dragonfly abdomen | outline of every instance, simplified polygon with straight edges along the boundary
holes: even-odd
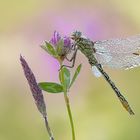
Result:
[[[99,64],[97,64],[95,65],[102,74],[106,80],[110,85],[116,94],[120,101],[124,107],[130,114],[130,115],[134,115],[134,113],[130,106],[125,98],[121,93],[117,87],[116,87],[114,83],[110,78],[107,73],[103,70],[101,65]]]

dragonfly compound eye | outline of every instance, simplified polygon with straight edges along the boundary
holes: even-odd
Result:
[[[71,37],[73,40],[77,40],[77,39],[81,38],[82,34],[80,31],[77,31],[73,32],[73,33]]]

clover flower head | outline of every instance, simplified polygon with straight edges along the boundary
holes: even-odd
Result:
[[[66,37],[61,37],[61,35],[56,31],[55,30],[53,36],[50,41],[50,42],[53,46],[57,47],[61,44],[58,43],[62,41],[63,43],[63,47],[71,48],[71,41],[70,37],[64,36]]]
[[[56,31],[54,31],[53,35],[50,41],[49,42],[45,42],[45,45],[40,46],[51,55],[55,58],[59,60],[59,61],[63,61],[65,59],[66,55],[70,53],[72,47],[71,38],[69,37],[63,37]]]
[[[56,31],[55,30],[52,38],[50,41],[51,44],[55,46],[57,45],[61,38],[60,34]]]

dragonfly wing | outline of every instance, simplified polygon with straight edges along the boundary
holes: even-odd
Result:
[[[96,66],[92,66],[92,72],[97,78],[102,76],[101,72],[98,70]]]
[[[95,42],[94,47],[96,50],[95,56],[97,60],[100,64],[108,66],[114,68],[120,68],[127,69],[139,66],[140,64],[140,54],[139,56],[140,50],[140,35],[136,35],[138,36],[133,36],[128,38],[122,39],[114,39],[99,41]]]

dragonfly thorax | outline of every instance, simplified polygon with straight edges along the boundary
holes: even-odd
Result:
[[[77,42],[78,49],[79,48],[82,52],[83,53],[86,55],[86,54],[89,55],[94,53],[94,43],[88,39],[83,38],[79,38],[81,39]]]
[[[95,65],[97,62],[96,57],[95,59],[94,54],[96,51],[94,47],[94,42],[89,39],[85,37],[83,37],[81,32],[76,31],[76,33],[75,31],[72,35],[72,39],[74,40],[74,44],[77,46],[78,50],[79,50],[87,57],[89,62],[91,65]]]

